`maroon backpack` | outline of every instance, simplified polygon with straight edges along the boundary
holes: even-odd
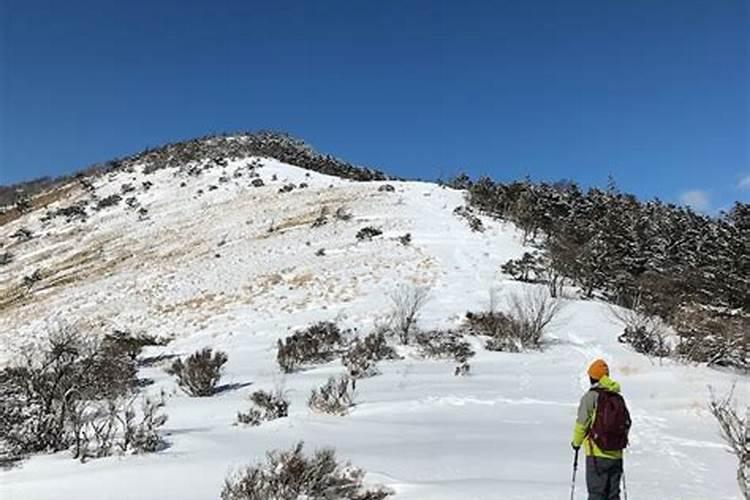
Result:
[[[630,415],[623,397],[619,394],[602,389],[594,389],[598,395],[594,422],[588,434],[602,451],[617,451],[626,448],[628,444],[628,435],[631,424]]]

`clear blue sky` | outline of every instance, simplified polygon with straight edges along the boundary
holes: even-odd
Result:
[[[75,1],[0,0],[0,183],[63,173],[150,146],[212,132],[266,128],[289,131],[324,151],[401,176],[435,178],[464,170],[473,175],[488,174],[496,178],[573,179],[587,185],[603,185],[611,173],[622,189],[677,202],[682,196],[710,212],[750,197],[750,4],[747,0],[509,1],[199,1]]]

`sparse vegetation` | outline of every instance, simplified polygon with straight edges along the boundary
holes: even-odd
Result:
[[[337,220],[344,221],[348,221],[352,219],[353,217],[352,213],[345,207],[341,206],[343,207],[338,207],[335,213],[335,217]]]
[[[357,231],[356,238],[361,241],[370,241],[374,237],[382,235],[382,230],[371,226],[367,226]]]
[[[15,239],[20,242],[28,241],[32,239],[34,236],[33,232],[29,229],[25,227],[19,227],[10,237]]]
[[[546,329],[555,319],[562,308],[562,304],[559,300],[551,298],[544,288],[535,287],[520,294],[513,294],[510,298],[510,311],[506,313],[492,311],[476,313],[468,312],[462,329],[466,334],[487,336],[486,349],[499,351],[518,352],[527,349],[538,349],[542,347],[543,335]]]
[[[394,349],[388,345],[386,334],[382,331],[369,334],[363,338],[355,338],[342,357],[342,362],[347,369],[349,376],[356,379],[368,377],[377,374],[376,363],[382,360],[391,360],[399,358]]]
[[[470,207],[464,206],[460,206],[455,208],[453,213],[457,216],[463,218],[467,223],[472,230],[476,232],[484,232],[485,228],[481,220],[475,215]]]
[[[411,233],[407,233],[397,239],[399,240],[399,241],[402,245],[407,246],[411,244],[412,238]]]
[[[326,384],[313,390],[308,401],[309,407],[315,411],[332,415],[346,415],[354,405],[355,396],[356,380],[346,375],[338,377],[330,377]]]
[[[739,488],[744,498],[750,500],[750,407],[746,408],[744,418],[740,413],[733,398],[733,390],[724,398],[719,398],[712,391],[709,408],[719,425],[722,436],[727,443],[738,460],[737,479]]]
[[[259,426],[262,422],[269,421],[288,416],[289,401],[286,400],[281,390],[279,390],[273,393],[259,390],[254,392],[251,396],[251,400],[254,406],[250,408],[246,413],[238,412],[237,419],[239,423],[255,426]]]
[[[470,371],[469,361],[475,354],[469,343],[464,340],[461,334],[451,331],[431,331],[429,332],[420,332],[415,337],[416,342],[422,355],[428,358],[445,359],[453,359],[457,364],[455,371],[455,375],[468,375]]]
[[[678,357],[687,361],[705,363],[709,366],[717,366],[730,367],[743,370],[747,373],[750,369],[750,349],[748,349],[748,337],[750,330],[750,317],[741,311],[726,311],[693,305],[680,308],[675,315],[674,323],[678,336],[678,342],[675,352]]]
[[[167,371],[176,377],[179,386],[188,394],[195,397],[206,397],[214,395],[222,373],[223,366],[228,360],[226,353],[219,351],[214,352],[211,348],[205,348],[190,355],[184,362],[180,359],[175,360]]]
[[[408,285],[402,285],[390,293],[389,297],[393,305],[390,321],[398,336],[403,345],[408,345],[411,337],[415,330],[420,312],[428,300],[430,289],[423,287]]]
[[[267,463],[251,466],[227,478],[221,494],[221,500],[299,500],[303,499],[318,500],[383,500],[393,493],[381,487],[366,488],[363,483],[365,472],[348,464],[339,463],[332,448],[316,451],[312,457],[307,457],[303,452],[303,445],[300,441],[293,449],[286,451],[275,451],[267,453]]]
[[[298,331],[283,341],[279,339],[277,350],[277,362],[284,373],[290,373],[307,364],[327,362],[338,356],[342,351],[346,343],[346,336],[349,332],[343,332],[335,323],[327,322],[321,322],[313,325],[304,330]]]
[[[99,200],[95,206],[95,210],[98,211],[108,207],[115,206],[123,199],[119,194],[113,194],[111,195]]]
[[[624,332],[618,337],[618,341],[632,346],[635,351],[646,355],[658,357],[668,357],[671,353],[671,347],[668,341],[669,332],[666,324],[658,316],[650,316],[641,310],[636,310],[611,307],[611,313],[616,319],[625,325]]]
[[[91,416],[91,408],[103,405],[106,401],[126,397],[133,393],[137,385],[135,361],[120,351],[90,337],[86,337],[71,327],[63,326],[47,333],[44,344],[39,348],[25,353],[23,361],[0,370],[0,454],[11,459],[21,458],[27,454],[48,451],[61,451],[76,446],[84,438],[85,422],[99,422]]]
[[[9,264],[13,261],[14,257],[14,256],[11,252],[7,251],[0,253],[0,266],[4,266]]]

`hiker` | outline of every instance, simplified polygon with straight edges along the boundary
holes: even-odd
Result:
[[[620,500],[620,482],[623,472],[623,449],[628,445],[628,433],[631,423],[628,409],[620,393],[620,385],[609,377],[609,367],[604,360],[598,359],[591,364],[588,370],[591,386],[581,399],[575,424],[572,445],[577,457],[578,451],[583,445],[586,457],[586,482],[590,500]]]

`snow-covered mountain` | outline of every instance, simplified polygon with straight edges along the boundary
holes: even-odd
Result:
[[[549,330],[542,352],[508,353],[485,351],[481,339],[469,338],[476,352],[469,377],[453,376],[454,362],[423,359],[408,347],[399,349],[404,359],[380,363],[380,375],[357,382],[357,404],[347,417],[313,414],[306,404],[310,390],[344,369],[339,361],[283,376],[276,362],[276,341],[316,321],[330,320],[365,333],[389,316],[389,292],[406,283],[429,287],[431,293],[418,322],[421,328],[454,328],[468,311],[486,310],[520,288],[542,286],[514,282],[500,272],[500,265],[526,251],[515,226],[484,217],[485,232],[475,232],[453,211],[464,203],[463,192],[429,183],[342,179],[263,157],[213,159],[210,169],[188,162],[151,171],[139,162],[83,181],[73,180],[45,194],[46,203],[0,225],[0,237],[11,262],[0,268],[0,362],[11,362],[54,323],[63,321],[91,331],[109,332],[115,329],[175,338],[168,346],[150,348],[149,354],[187,354],[206,346],[226,351],[229,356],[223,381],[238,387],[210,398],[189,398],[159,366],[143,369],[143,375],[155,380],[148,392],[167,391],[167,450],[152,454],[103,458],[81,464],[63,453],[33,457],[15,468],[0,472],[0,499],[217,499],[227,472],[262,458],[265,452],[304,440],[310,448],[328,446],[368,472],[367,480],[393,488],[398,499],[569,499],[572,461],[570,442],[578,399],[588,386],[585,368],[596,357],[606,358],[628,401],[634,422],[625,464],[627,487],[631,499],[739,499],[734,463],[707,408],[709,384],[722,393],[736,382],[736,394],[747,401],[750,383],[728,372],[651,360],[616,342],[622,328],[606,303],[569,298]],[[238,411],[247,409],[249,391],[283,386],[291,401],[290,416],[252,428],[233,425]],[[368,225],[383,231],[370,241],[356,239],[357,232]],[[579,473],[577,498],[585,498],[583,479]],[[409,245],[398,239],[409,232]]]

